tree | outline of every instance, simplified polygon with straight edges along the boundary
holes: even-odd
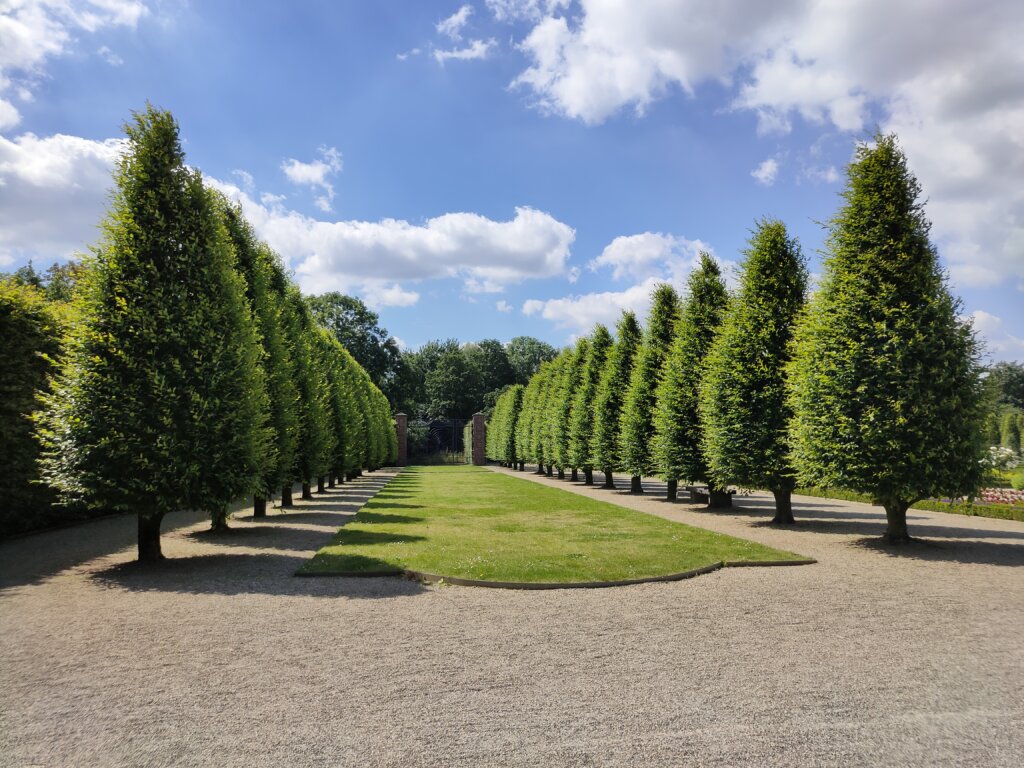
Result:
[[[605,475],[604,488],[614,489],[613,472],[620,467],[618,444],[623,396],[629,384],[635,357],[641,341],[641,331],[633,312],[624,311],[618,324],[616,341],[610,352],[599,381],[594,406],[594,423],[590,446],[593,462]]]
[[[936,495],[956,497],[975,493],[981,479],[983,396],[977,345],[971,326],[958,319],[961,303],[950,295],[930,237],[918,186],[894,135],[876,135],[874,146],[860,145],[849,168],[843,206],[831,221],[823,283],[795,331],[795,354],[788,367],[790,405],[794,413],[789,430],[794,464],[802,482],[866,493],[885,508],[888,522],[885,540],[896,544],[910,541],[905,512],[914,501]]]
[[[316,320],[330,331],[369,375],[374,384],[386,394],[394,406],[401,395],[395,388],[396,380],[400,378],[401,356],[397,341],[379,324],[379,316],[373,312],[358,298],[335,292],[330,292],[317,296],[308,297],[306,301]]]
[[[266,499],[290,480],[297,452],[299,413],[298,392],[294,378],[291,348],[283,325],[282,310],[287,280],[277,255],[265,244],[258,241],[251,226],[245,219],[239,206],[218,195],[220,213],[235,251],[238,269],[245,281],[245,296],[256,323],[262,350],[261,365],[268,396],[268,411],[265,418],[273,434],[262,463],[259,487],[254,495],[254,517],[266,517]]]
[[[4,344],[4,364],[0,368],[0,471],[0,533],[5,534],[32,527],[33,518],[53,503],[53,493],[39,481],[38,460],[39,445],[35,438],[31,416],[38,408],[37,393],[46,392],[48,377],[54,372],[60,353],[64,322],[58,310],[48,303],[38,288],[10,279],[0,280],[0,336]]]
[[[1000,425],[1000,445],[1013,451],[1019,454],[1021,451],[1022,440],[1018,424],[1020,413],[1015,409],[1007,409],[1003,414]]]
[[[568,453],[570,466],[583,468],[585,485],[592,485],[594,461],[591,446],[595,417],[595,400],[600,380],[613,342],[605,325],[597,324],[589,340],[589,352],[573,401],[569,426]]]
[[[572,409],[583,372],[590,355],[590,343],[588,337],[580,337],[574,349],[567,350],[565,365],[559,382],[556,398],[551,415],[552,443],[555,462],[559,467],[559,479],[564,479],[564,469],[568,467],[571,471],[571,480],[577,480],[577,472],[579,465],[571,462],[570,445],[570,433]]]
[[[68,500],[80,499],[95,507],[137,512],[139,560],[161,560],[160,525],[165,513],[185,508],[208,511],[215,525],[223,524],[228,503],[255,488],[269,432],[260,421],[267,408],[255,329],[228,236],[198,172],[186,167],[173,116],[149,106],[127,125],[128,147],[118,164],[112,208],[103,225],[103,235],[76,301],[78,316],[61,369],[40,420],[44,478]]]
[[[789,237],[782,221],[762,220],[755,227],[742,267],[739,292],[731,304],[708,356],[698,404],[703,428],[703,449],[711,477],[719,488],[731,484],[770,489],[776,500],[775,523],[793,523],[791,496],[796,476],[788,456],[789,448],[785,433],[792,414],[786,400],[784,369],[790,355],[789,346],[794,325],[805,300],[808,273],[797,241]]]
[[[1024,364],[1017,362],[1004,362],[995,363],[987,369],[986,387],[992,391],[995,402],[999,405],[1009,405],[1019,409],[1024,409]]]
[[[461,350],[456,348],[442,352],[434,368],[426,374],[425,385],[427,400],[427,411],[431,419],[462,417],[471,416],[474,405],[473,393],[467,391],[467,382],[470,378],[470,369]]]
[[[481,410],[488,405],[492,406],[499,391],[515,382],[515,374],[510,363],[505,349],[500,342],[494,339],[485,339],[479,342],[466,344],[463,349],[467,364],[472,373],[471,382],[475,389],[474,398],[476,405],[474,411]]]
[[[552,360],[557,356],[558,352],[554,347],[533,337],[525,336],[520,336],[512,339],[505,350],[514,374],[515,383],[527,384],[538,370],[543,362]]]
[[[709,254],[701,252],[699,265],[691,274],[688,281],[688,291],[679,321],[677,334],[668,355],[662,380],[656,394],[656,410],[653,439],[655,463],[659,471],[669,484],[669,499],[674,498],[675,485],[679,479],[708,482],[709,507],[728,506],[732,499],[713,482],[702,445],[702,425],[698,410],[699,392],[706,365],[706,359],[726,307],[728,296],[719,267]]]
[[[651,474],[655,467],[651,441],[656,403],[655,394],[661,380],[663,365],[672,342],[679,315],[679,296],[669,284],[660,284],[654,289],[650,314],[644,339],[631,374],[629,388],[625,397],[619,437],[620,452],[623,468],[632,475],[631,492],[642,493],[641,476]],[[669,478],[669,497],[674,497],[674,478]]]

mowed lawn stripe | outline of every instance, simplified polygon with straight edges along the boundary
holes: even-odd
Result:
[[[456,578],[512,582],[569,583],[647,578],[684,572],[724,561],[789,561],[802,559],[800,555],[663,519],[474,466],[412,467],[397,476],[358,512],[354,520],[340,529],[333,540],[300,569],[303,574],[392,573],[406,569]]]

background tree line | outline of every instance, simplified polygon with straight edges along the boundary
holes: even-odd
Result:
[[[50,269],[42,278],[30,267],[0,282],[0,330],[10,362],[0,377],[1,528],[6,534],[59,520],[66,508],[73,514],[118,511],[137,513],[139,560],[160,560],[160,524],[166,513],[188,508],[209,513],[213,529],[226,529],[228,504],[252,493],[256,517],[264,515],[266,499],[280,492],[282,506],[290,506],[293,484],[301,484],[303,497],[393,461],[398,452],[388,399],[335,335],[318,323],[309,304],[286,273],[279,257],[256,237],[238,207],[204,184],[200,173],[186,166],[174,117],[150,106],[125,125],[129,145],[115,171],[116,187],[98,246],[77,266]]]
[[[604,474],[604,487],[614,487],[613,472],[629,473],[632,492],[642,493],[641,477],[656,476],[668,481],[668,498],[675,498],[679,481],[705,485],[710,506],[728,505],[727,485],[772,490],[776,500],[775,523],[793,523],[790,495],[798,483],[865,493],[886,509],[888,541],[907,542],[906,510],[913,503],[927,498],[973,496],[984,477],[986,446],[996,438],[992,417],[998,417],[1000,441],[1015,429],[1020,365],[993,365],[985,385],[978,345],[970,325],[959,319],[961,303],[951,295],[929,236],[919,187],[894,136],[877,135],[873,145],[861,145],[849,167],[843,205],[830,222],[824,273],[817,291],[808,297],[807,262],[780,220],[757,221],[741,266],[737,291],[730,295],[715,260],[703,253],[682,297],[668,284],[656,287],[646,328],[642,330],[631,312],[623,312],[613,344],[603,325],[547,363],[521,388],[509,389],[499,397],[489,425],[488,455],[519,470],[536,463],[538,473],[593,481],[594,469]]]

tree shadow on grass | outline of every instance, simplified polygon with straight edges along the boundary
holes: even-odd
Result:
[[[203,595],[270,595],[288,597],[309,597],[371,599],[411,596],[423,592],[424,586],[414,581],[396,577],[362,578],[300,578],[293,575],[308,560],[304,557],[274,554],[212,554],[168,559],[160,563],[144,565],[134,561],[110,566],[90,575],[91,582],[102,588],[140,592],[161,592]],[[394,567],[380,561],[379,571]]]
[[[404,524],[424,521],[423,517],[407,515],[398,515],[374,512],[364,510],[359,513],[359,522],[370,524]],[[409,508],[422,508],[418,505],[400,505]],[[383,505],[377,508],[389,508],[394,505]]]

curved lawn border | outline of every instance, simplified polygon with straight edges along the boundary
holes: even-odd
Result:
[[[429,584],[441,583],[455,585],[499,589],[530,590],[575,589],[584,589],[626,586],[649,583],[680,581],[728,567],[772,567],[816,564],[817,560],[812,559],[785,561],[732,561],[713,563],[707,566],[673,574],[640,578],[608,581],[572,582],[511,582],[470,579],[433,574],[407,569],[395,569],[391,571],[359,572],[295,572],[296,577],[339,577],[354,578],[402,576]]]

